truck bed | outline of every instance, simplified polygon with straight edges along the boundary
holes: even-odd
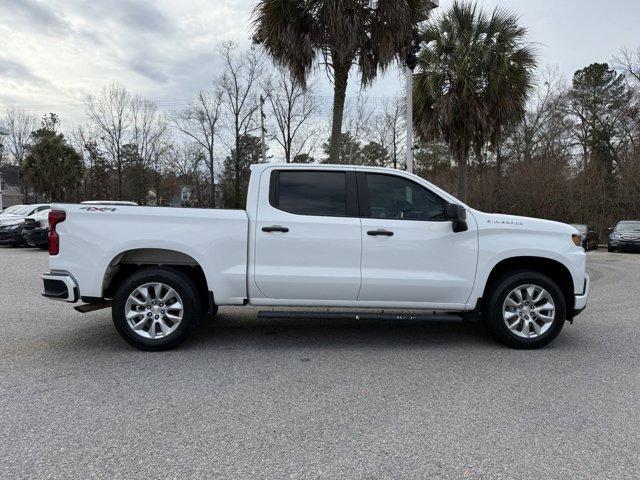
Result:
[[[245,210],[201,209],[130,206],[96,206],[72,204],[56,204],[52,208],[66,211],[66,220],[56,226],[60,239],[60,253],[50,257],[50,270],[71,273],[80,287],[79,295],[83,297],[102,297],[104,284],[109,271],[120,262],[133,263],[145,263],[161,256],[163,264],[170,264],[178,258],[182,261],[188,256],[193,264],[202,268],[211,290],[216,292],[216,301],[225,304],[241,304],[247,296],[246,289],[248,219]]]

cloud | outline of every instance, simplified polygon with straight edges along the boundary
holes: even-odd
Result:
[[[2,0],[7,13],[19,18],[21,22],[35,29],[52,33],[66,33],[71,32],[72,28],[68,21],[57,12],[43,2],[39,2],[35,0]]]
[[[101,19],[99,23],[94,23],[94,27],[99,30],[107,24],[113,32],[129,34],[169,34],[175,31],[175,27],[171,19],[157,7],[154,2],[138,0],[103,0],[91,2],[84,0],[75,0],[70,7],[75,13],[87,20]]]
[[[0,58],[0,77],[9,78],[14,80],[25,81],[35,83],[48,83],[45,79],[41,78],[25,65],[17,61]]]

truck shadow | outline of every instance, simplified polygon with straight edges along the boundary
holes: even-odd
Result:
[[[182,347],[186,349],[215,348],[233,348],[250,344],[258,349],[317,348],[354,348],[365,347],[382,348],[396,346],[438,347],[496,345],[485,333],[481,325],[461,322],[414,321],[408,320],[395,321],[349,320],[340,319],[330,320],[302,319],[263,320],[244,316],[240,318],[222,313],[217,317],[205,320]]]

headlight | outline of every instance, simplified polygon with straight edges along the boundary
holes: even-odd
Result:
[[[610,238],[617,239],[621,238],[621,235],[618,233],[614,233],[610,236],[612,237]]]
[[[572,240],[576,247],[577,246],[581,246],[582,244],[582,236],[578,234],[572,234]]]
[[[21,225],[19,224],[17,225],[13,225],[8,227],[7,229],[10,230],[14,230],[18,229]]]

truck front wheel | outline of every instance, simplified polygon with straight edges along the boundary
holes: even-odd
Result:
[[[201,303],[196,286],[190,278],[180,271],[155,267],[136,271],[120,285],[115,295],[112,307],[112,316],[115,327],[122,337],[130,344],[142,350],[157,351],[174,348],[187,338],[201,317]]]
[[[493,336],[503,343],[514,348],[529,349],[539,348],[551,342],[562,330],[566,317],[566,303],[563,292],[555,282],[545,275],[532,271],[516,271],[504,275],[496,280],[485,307],[484,315],[488,329]]]

